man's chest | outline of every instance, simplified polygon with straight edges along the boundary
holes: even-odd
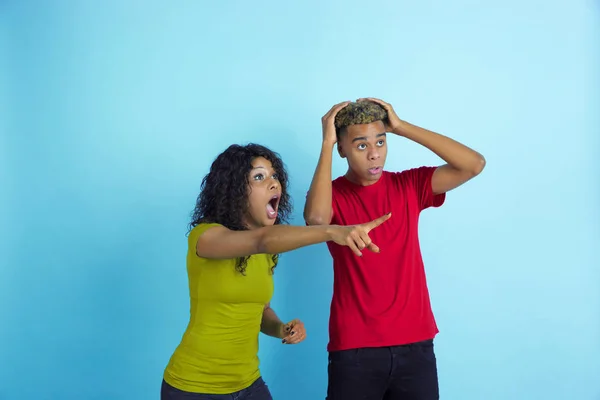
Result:
[[[418,222],[419,212],[417,201],[405,193],[401,191],[384,188],[374,193],[367,195],[349,190],[336,192],[333,201],[333,216],[332,223],[342,225],[353,225],[366,223],[392,212],[392,217],[374,230],[386,234],[399,233],[410,230]]]

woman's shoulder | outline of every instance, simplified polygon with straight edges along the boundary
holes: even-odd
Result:
[[[209,229],[219,226],[224,226],[217,223],[199,223],[191,229],[188,233],[188,245],[190,249],[195,249],[199,238],[203,234]]]
[[[199,235],[203,233],[210,228],[218,226],[223,226],[222,224],[209,222],[203,222],[194,226],[189,232],[189,236],[191,236],[195,234]]]
[[[218,226],[223,227],[223,225],[218,223],[207,222],[203,222],[196,225],[189,231],[188,236],[188,237],[192,238],[195,237],[196,239],[209,229]]]

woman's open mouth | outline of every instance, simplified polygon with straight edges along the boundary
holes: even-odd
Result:
[[[280,199],[280,195],[278,194],[272,197],[267,204],[266,208],[267,212],[267,215],[269,219],[276,219],[277,215],[278,204]]]

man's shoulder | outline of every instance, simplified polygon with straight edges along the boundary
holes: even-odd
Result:
[[[332,180],[332,188],[335,192],[335,190],[339,190],[345,187],[346,185],[346,178],[342,175],[343,176],[338,176],[338,177]]]
[[[404,169],[396,172],[390,172],[393,174],[397,176],[401,176],[415,174],[425,174],[430,173],[439,167],[436,166],[422,165],[421,166],[417,166],[409,168]]]
[[[406,182],[407,180],[422,179],[427,177],[431,175],[438,167],[432,166],[419,166],[402,170],[395,172],[388,172],[388,175],[392,180],[401,184]]]
[[[396,171],[390,171],[388,170],[383,172],[390,178],[398,178],[406,175],[411,173],[414,169],[412,168],[408,169],[404,169]]]
[[[341,175],[336,178],[332,180],[332,184],[341,184],[345,178],[344,175]]]

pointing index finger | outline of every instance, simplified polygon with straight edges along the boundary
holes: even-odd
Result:
[[[371,230],[377,227],[386,221],[390,218],[391,218],[392,213],[391,212],[374,220],[368,223],[367,226],[368,229]]]

